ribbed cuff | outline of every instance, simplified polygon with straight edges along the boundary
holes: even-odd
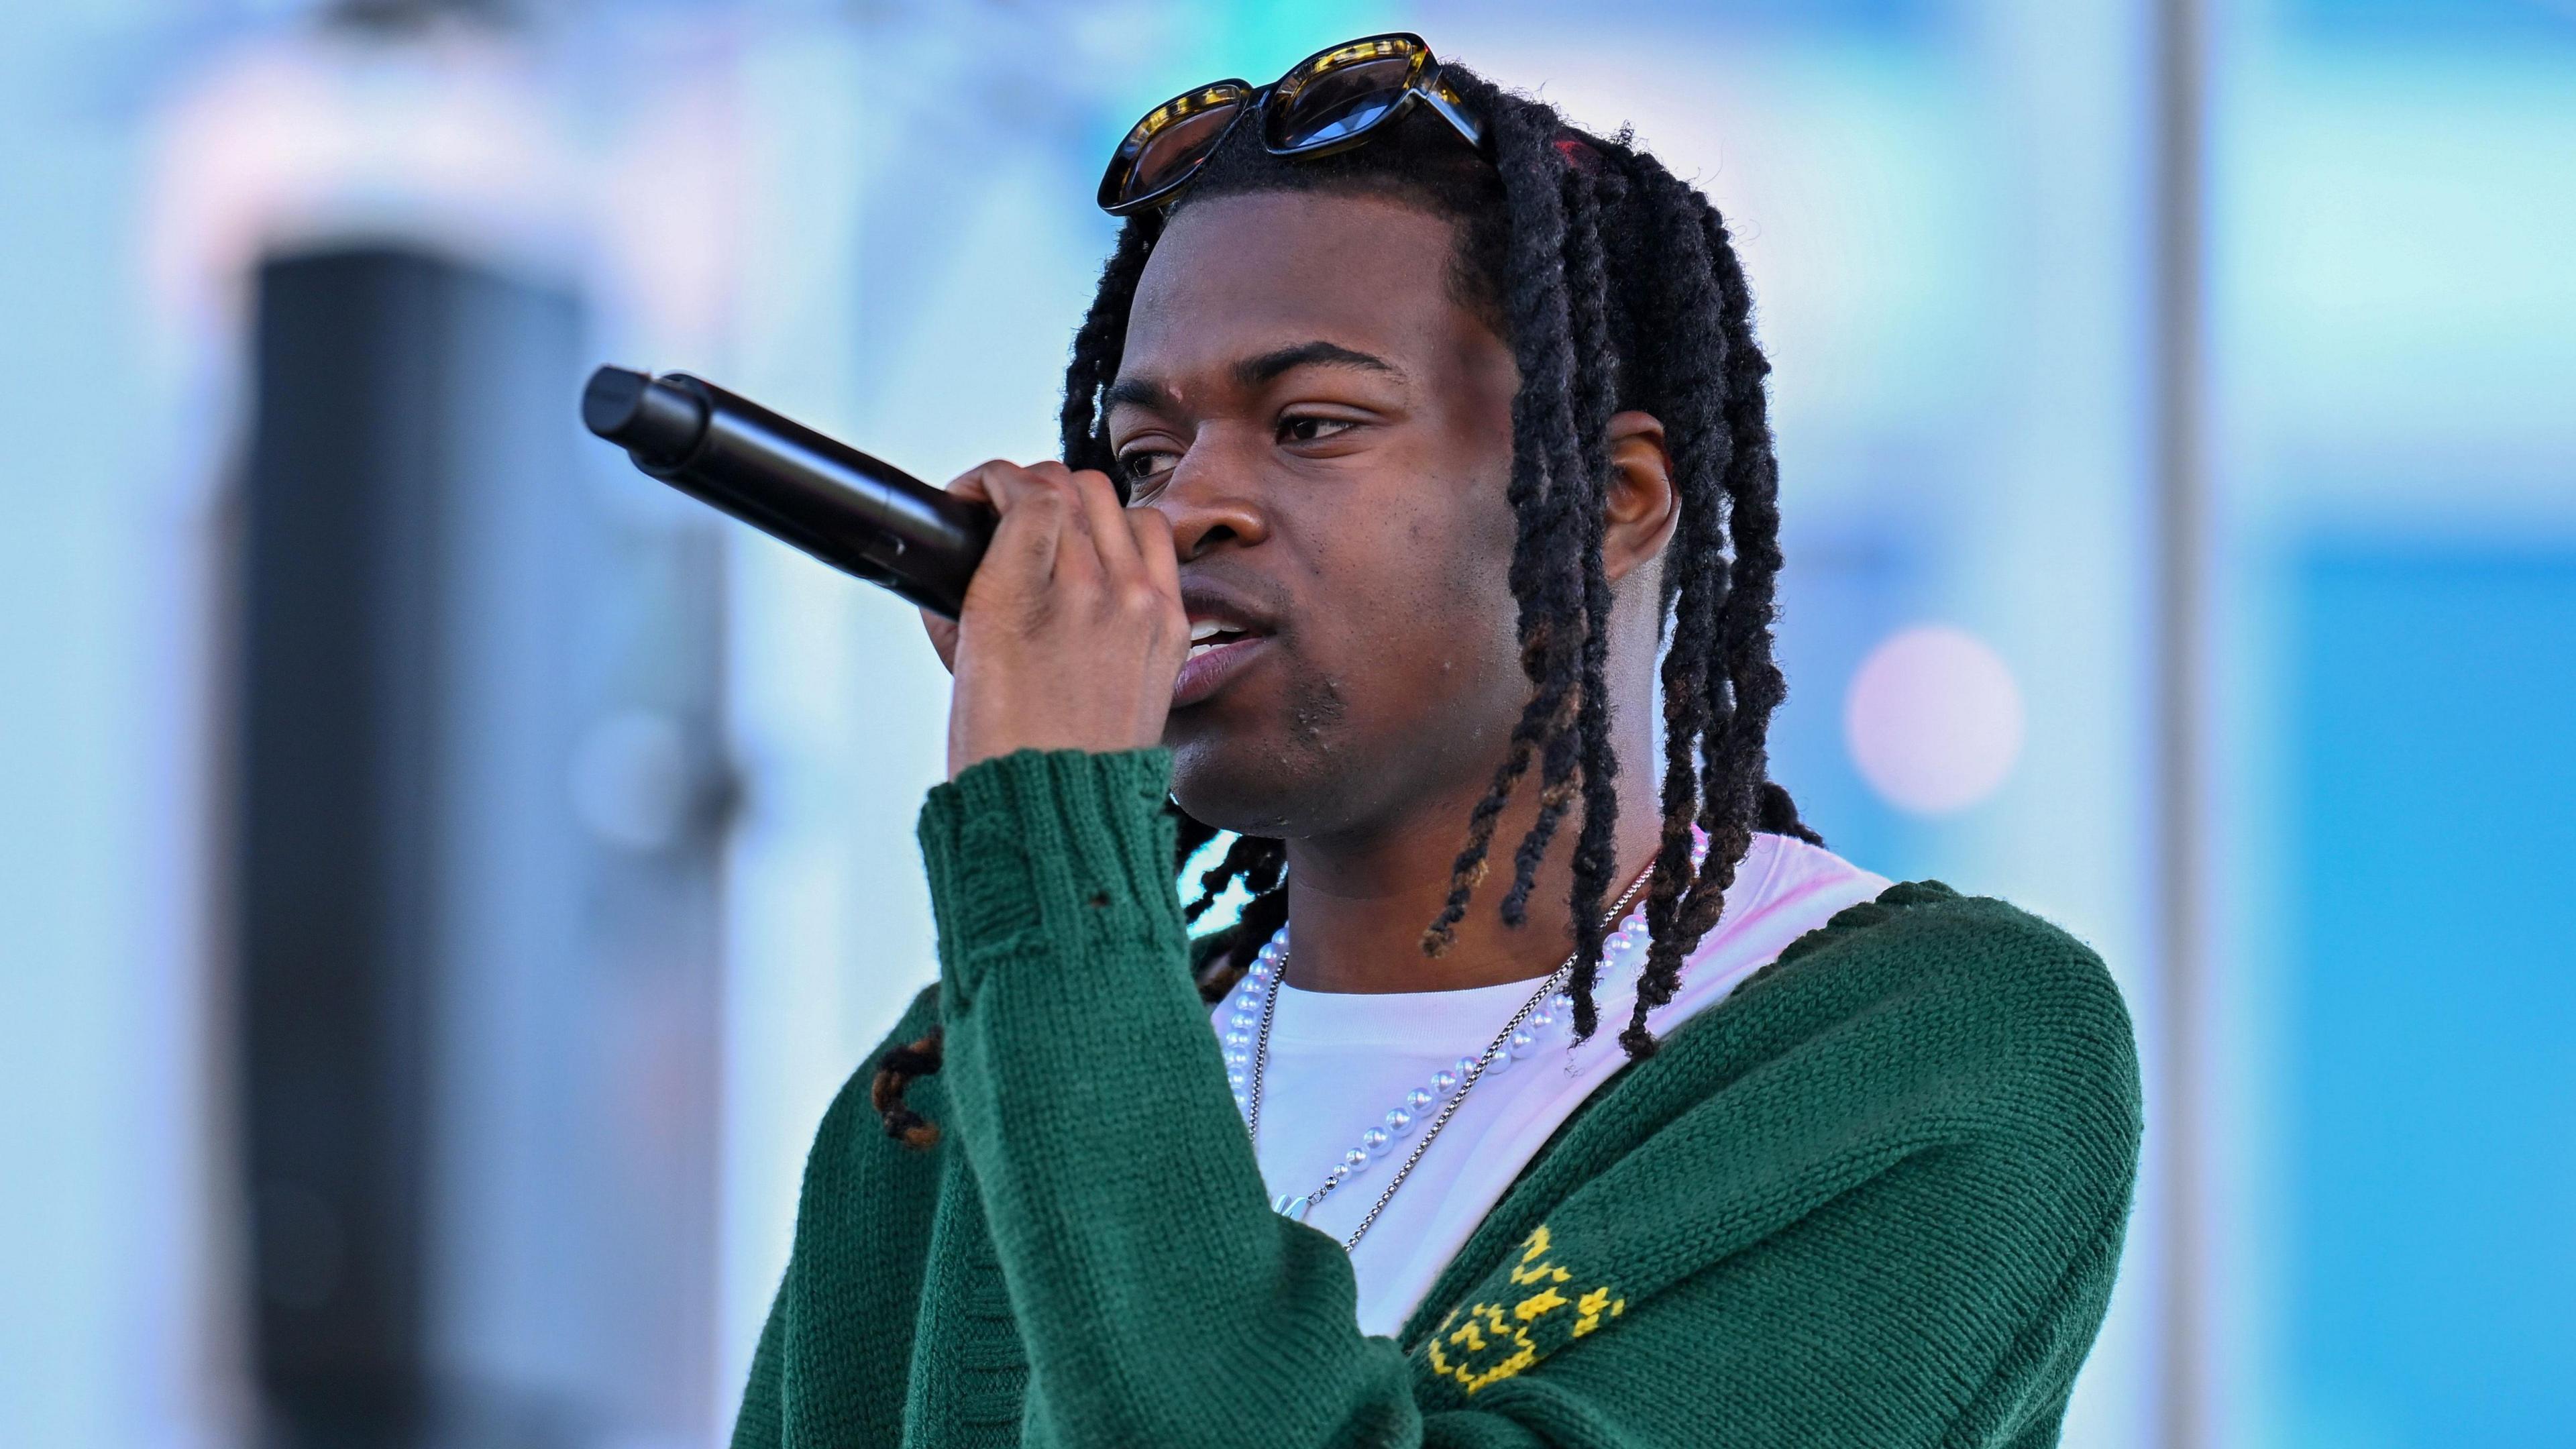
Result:
[[[1170,752],[1154,748],[1114,753],[1025,750],[977,764],[928,793],[918,824],[937,925],[943,981],[961,995],[948,1008],[969,1010],[989,962],[1019,954],[1060,955],[1103,937],[1185,940],[1173,877],[1174,826],[1167,812]]]

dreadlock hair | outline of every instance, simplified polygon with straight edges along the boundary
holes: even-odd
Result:
[[[1421,939],[1426,955],[1441,955],[1490,869],[1497,820],[1534,771],[1539,813],[1515,849],[1498,911],[1509,925],[1522,924],[1541,863],[1579,800],[1572,858],[1575,1035],[1586,1040],[1600,1025],[1594,995],[1614,874],[1617,799],[1606,672],[1612,599],[1602,557],[1612,414],[1638,408],[1663,422],[1680,512],[1661,575],[1663,762],[1660,839],[1644,897],[1650,944],[1633,1011],[1618,1039],[1633,1060],[1655,1051],[1647,1015],[1675,995],[1684,959],[1720,918],[1727,890],[1756,830],[1822,843],[1767,773],[1767,725],[1786,688],[1772,648],[1779,519],[1764,356],[1750,327],[1751,294],[1723,219],[1702,195],[1620,134],[1606,139],[1573,128],[1552,108],[1450,65],[1445,74],[1488,131],[1482,156],[1421,107],[1354,149],[1321,158],[1271,157],[1248,124],[1234,129],[1175,205],[1125,222],[1072,348],[1061,421],[1064,462],[1116,474],[1101,402],[1121,363],[1131,298],[1170,216],[1216,196],[1270,191],[1387,197],[1454,222],[1458,238],[1447,286],[1512,348],[1519,373],[1507,498],[1517,524],[1509,575],[1523,668],[1533,689],[1487,792],[1470,813],[1445,905]],[[1205,1001],[1221,1000],[1287,915],[1282,841],[1238,835],[1198,881],[1184,916],[1193,923],[1237,884],[1250,896],[1232,936],[1207,956],[1197,983]],[[937,1029],[886,1056],[873,1084],[888,1133],[921,1146],[938,1132],[902,1104],[904,1083],[939,1066]],[[1178,810],[1178,871],[1221,835]]]

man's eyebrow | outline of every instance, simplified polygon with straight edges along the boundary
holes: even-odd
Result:
[[[1118,379],[1107,388],[1103,396],[1103,413],[1124,406],[1133,406],[1168,414],[1179,411],[1177,400],[1167,386],[1150,378],[1129,377]]]
[[[1404,376],[1400,369],[1380,357],[1323,340],[1315,340],[1281,348],[1237,362],[1231,370],[1237,383],[1248,388],[1263,386],[1295,368],[1309,366],[1343,367],[1383,373],[1400,379]]]
[[[1405,376],[1399,367],[1375,355],[1323,340],[1315,340],[1280,348],[1235,362],[1229,370],[1236,384],[1246,388],[1258,388],[1299,367],[1313,366],[1350,368],[1381,373],[1400,380]],[[1168,414],[1182,410],[1178,398],[1167,385],[1150,377],[1125,377],[1113,382],[1103,393],[1103,412],[1125,405]]]

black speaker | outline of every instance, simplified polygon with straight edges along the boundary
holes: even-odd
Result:
[[[701,1434],[712,1413],[718,842],[728,793],[719,750],[720,554],[711,529],[578,436],[572,415],[587,351],[583,310],[570,293],[418,251],[363,248],[274,258],[258,274],[252,427],[236,503],[232,901],[253,1356],[269,1440],[291,1445],[562,1444]]]

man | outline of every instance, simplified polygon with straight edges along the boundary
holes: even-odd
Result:
[[[1720,219],[1697,194],[1631,145],[1584,135],[1398,35],[1322,51],[1271,88],[1201,87],[1140,121],[1103,182],[1103,204],[1130,218],[1074,349],[1061,464],[986,464],[954,485],[1002,514],[959,621],[931,629],[955,676],[949,769],[920,822],[940,936],[941,974],[826,1119],[809,1166],[791,1267],[757,1355],[736,1444],[2024,1444],[2052,1442],[2116,1267],[2139,1138],[2135,1057],[2117,991],[2082,945],[2001,903],[1880,881],[1824,852],[1765,774],[1763,733],[1782,686],[1769,649],[1777,490],[1746,287]],[[1224,830],[1236,835],[1184,913],[1170,871]],[[1185,925],[1231,886],[1250,892],[1238,926],[1191,943]],[[1473,909],[1497,840],[1514,843],[1491,909]]]

